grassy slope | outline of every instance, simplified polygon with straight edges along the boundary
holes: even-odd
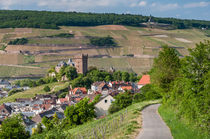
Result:
[[[171,109],[168,107],[162,105],[159,109],[159,112],[163,119],[167,124],[171,130],[172,134],[174,138],[175,139],[209,139],[210,137],[210,136],[204,134],[195,129],[193,129],[190,125],[186,125],[183,120],[181,121],[176,115],[175,111]]]
[[[4,98],[0,99],[0,104],[4,103],[5,102],[11,102],[15,101],[16,98],[31,98],[35,96],[35,94],[46,94],[50,93],[54,91],[57,91],[61,89],[66,87],[69,84],[67,83],[50,83],[52,84],[48,84],[32,88],[26,91],[18,93],[15,94],[6,98]],[[47,92],[47,93],[42,89],[47,85],[51,88],[51,92]]]
[[[107,126],[107,128],[105,138],[108,139],[124,139],[135,138],[138,133],[140,132],[141,124],[141,116],[140,111],[145,107],[148,105],[161,102],[159,101],[161,100],[157,100],[153,101],[146,101],[138,103],[136,103],[130,106],[126,109],[124,109],[118,112],[108,116],[102,119],[96,120],[66,131],[62,130],[67,134],[72,136],[69,138],[81,138],[81,134],[84,138],[84,139],[88,138],[92,138],[96,137],[91,133],[93,133],[93,129],[96,133],[98,138],[102,138],[101,133],[99,129],[99,127],[103,127]],[[31,137],[33,138],[37,138],[41,139],[45,137],[47,135],[45,134],[41,134],[43,135],[38,135]],[[122,113],[123,115],[124,113],[124,120],[119,123],[117,123],[121,118]]]
[[[87,39],[83,38],[83,36],[99,36],[103,37],[108,35],[112,36],[116,40],[120,47],[116,48],[99,49],[79,50],[70,50],[60,51],[56,53],[58,55],[50,55],[46,56],[46,54],[38,55],[35,56],[35,62],[41,62],[45,61],[45,63],[35,63],[36,66],[44,67],[48,67],[52,64],[51,60],[57,60],[63,58],[67,59],[72,55],[80,53],[87,53],[90,55],[100,55],[121,56],[125,54],[131,54],[140,55],[144,54],[153,56],[158,54],[159,50],[158,46],[163,44],[167,44],[171,46],[178,46],[185,47],[185,49],[177,49],[183,55],[187,55],[187,48],[194,47],[196,42],[197,43],[205,39],[210,40],[209,37],[204,36],[209,31],[202,31],[197,29],[175,30],[169,30],[153,29],[136,27],[122,26],[98,26],[96,27],[62,27],[58,30],[48,29],[32,29],[32,33],[24,33],[24,29],[22,33],[16,33],[14,29],[0,29],[1,42],[7,42],[12,39],[19,37],[26,37],[47,36],[55,34],[64,33],[70,32],[75,34],[75,38],[69,39],[65,39],[53,38],[51,39],[47,38],[39,39],[35,39],[31,38],[29,42],[32,43],[36,42],[43,43],[55,43],[81,44],[88,43]],[[152,59],[134,58],[132,60],[122,59],[126,63],[119,65],[120,59],[113,58],[103,59],[90,59],[88,64],[109,69],[110,65],[115,67],[120,70],[136,71],[134,72],[139,73],[149,70],[152,63]],[[13,46],[9,46],[7,49],[12,51],[17,50],[33,51],[46,50],[59,50],[70,49],[67,47],[43,47],[25,46],[21,47]],[[186,43],[176,40],[176,38],[182,38],[190,41],[193,43]],[[165,35],[168,37],[156,37],[153,35]],[[7,60],[6,58],[4,61],[11,61],[11,57]],[[108,64],[104,64],[104,61],[109,61]],[[79,48],[75,46],[74,48]],[[15,72],[13,72],[15,76]],[[6,34],[11,33],[13,34]]]
[[[28,68],[22,67],[6,66],[0,66],[0,77],[14,77],[23,76],[32,75],[30,76],[37,75],[42,75],[46,74],[46,70],[44,69]]]

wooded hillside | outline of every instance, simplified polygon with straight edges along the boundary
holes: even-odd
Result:
[[[150,17],[146,16],[139,15],[123,14],[116,14],[106,13],[102,14],[92,13],[88,13],[66,12],[60,12],[38,11],[29,11],[5,10],[1,10],[0,13],[0,28],[23,28],[27,27],[32,28],[58,29],[60,25],[61,26],[85,26],[106,25],[113,24],[117,25],[140,26],[141,26],[141,23],[146,22],[148,21]],[[152,21],[159,23],[169,24],[173,26],[175,28],[181,29],[192,28],[192,27],[197,28],[210,28],[210,21],[192,20],[184,20],[172,18],[162,18],[152,17]]]

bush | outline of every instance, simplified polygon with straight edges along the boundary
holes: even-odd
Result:
[[[119,111],[120,110],[122,109],[118,106],[116,105],[111,105],[108,110],[109,114],[112,114]]]
[[[11,41],[7,44],[12,45],[23,45],[28,43],[28,39],[24,38],[22,38],[18,39],[20,38],[16,39],[12,41]]]
[[[135,103],[144,101],[146,99],[144,95],[141,93],[136,93],[133,98],[133,102]]]
[[[50,92],[50,87],[49,86],[45,86],[44,89],[45,92]]]
[[[24,91],[23,89],[13,89],[9,91],[8,96],[10,96],[16,94],[16,93]]]
[[[115,100],[111,105],[108,111],[110,112],[108,113],[113,113],[118,111],[122,109],[127,107],[132,104],[133,98],[132,94],[129,92],[124,92],[126,93],[117,94],[119,95],[115,96]]]
[[[90,41],[91,45],[98,46],[116,46],[117,45],[113,38],[109,36],[105,37],[95,37],[90,39]]]
[[[14,116],[7,118],[4,120],[0,128],[0,138],[3,139],[26,139],[30,137],[29,133],[25,131],[25,128],[22,123],[22,118],[18,115],[14,115]]]
[[[140,91],[141,91],[142,94],[145,98],[145,100],[153,100],[161,98],[162,96],[161,97],[159,90],[158,92],[158,88],[155,88],[155,86],[151,84],[149,84],[144,86],[143,86]]]
[[[46,37],[55,38],[53,37],[66,38],[73,38],[74,36],[74,34],[66,33],[62,33],[58,34],[49,36]]]

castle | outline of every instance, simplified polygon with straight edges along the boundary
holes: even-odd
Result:
[[[87,73],[88,69],[88,54],[82,54],[78,55],[73,58],[75,60],[69,59],[67,63],[63,61],[59,62],[57,66],[55,67],[55,71],[58,73],[63,66],[72,66],[76,68],[78,73],[85,74]]]

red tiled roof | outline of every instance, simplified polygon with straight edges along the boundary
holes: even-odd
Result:
[[[59,99],[61,103],[68,102],[68,99],[66,98],[61,98]]]
[[[84,93],[82,94],[87,94],[87,89],[84,87],[77,87],[79,88],[74,88],[73,90],[73,94],[75,94],[78,89],[82,91]]]
[[[122,86],[121,88],[124,90],[132,90],[133,89],[132,86]]]
[[[44,104],[40,106],[46,110],[50,109],[51,108],[51,104]]]
[[[150,84],[150,75],[143,75],[139,82],[138,81],[138,85],[143,85]]]

